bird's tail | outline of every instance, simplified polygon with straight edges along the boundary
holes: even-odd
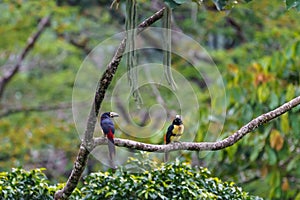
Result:
[[[165,152],[164,158],[164,162],[168,162],[169,156],[169,152]],[[165,135],[164,138],[164,144],[168,144],[167,139],[167,135]]]
[[[168,162],[169,156],[169,152],[165,152],[164,158],[164,162]]]
[[[108,145],[109,153],[109,157],[112,161],[114,159],[115,155],[115,149],[114,140],[112,139],[108,139]]]
[[[109,132],[107,135],[108,143],[109,159],[109,164],[112,169],[115,169],[116,168],[114,160],[115,160],[115,156],[116,152],[114,142],[114,136],[112,132]]]

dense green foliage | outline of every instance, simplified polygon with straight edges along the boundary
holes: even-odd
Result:
[[[200,43],[211,55],[222,75],[226,90],[226,119],[223,129],[216,134],[206,132],[211,121],[218,124],[218,116],[211,116],[211,99],[202,77],[198,76],[193,67],[182,59],[172,56],[172,67],[189,80],[196,93],[199,103],[199,127],[195,133],[195,125],[190,122],[195,116],[190,115],[184,116],[185,132],[187,136],[193,135],[197,142],[218,140],[229,135],[253,118],[278,106],[300,94],[300,41],[299,0],[251,1],[229,1],[225,0],[203,1],[197,10],[194,2],[182,0],[164,0],[176,4],[173,12],[174,28],[187,34]],[[125,0],[121,2],[118,10],[109,10],[110,2],[98,0],[58,1],[41,0],[15,1],[3,0],[0,4],[0,66],[0,77],[16,62],[16,58],[24,47],[29,36],[36,30],[38,22],[43,16],[52,14],[51,25],[45,31],[23,63],[20,71],[8,85],[3,96],[0,100],[0,112],[18,108],[27,108],[56,105],[62,103],[71,104],[73,84],[78,70],[86,55],[103,40],[114,34],[124,30],[125,8]],[[269,199],[297,199],[300,195],[300,172],[297,168],[300,164],[300,138],[299,134],[300,126],[299,106],[288,113],[256,130],[231,147],[217,152],[191,154],[190,152],[181,152],[182,158],[188,162],[201,164],[222,180],[234,181],[251,193]],[[14,167],[34,168],[43,167],[48,168],[45,172],[52,182],[65,182],[72,166],[80,141],[72,117],[71,108],[57,110],[17,112],[0,118],[0,171],[8,171]],[[144,87],[140,91],[144,101],[144,107],[140,110],[131,109],[130,114],[136,124],[142,124],[143,113],[149,113],[149,108],[156,103],[152,89]],[[138,0],[139,22],[157,11],[157,4]],[[176,109],[176,98],[164,88],[158,88],[169,109]],[[93,174],[95,179],[88,177],[85,182],[100,180],[113,179],[114,175],[108,172]],[[105,169],[97,160],[91,157],[86,173]],[[166,124],[161,134],[140,140],[144,142],[161,144]],[[108,92],[108,96],[112,93],[115,83],[127,70],[122,62],[115,79]],[[42,176],[28,175],[36,178],[31,181],[36,186],[35,180],[48,188],[49,184]],[[139,138],[130,137],[117,128],[116,137],[139,140]],[[48,191],[38,190],[37,194],[51,195],[55,187]],[[147,56],[150,60],[161,55],[159,51]],[[110,109],[110,102],[104,101],[102,109]],[[16,171],[10,173],[20,173],[20,179],[28,172]],[[180,46],[182,41],[174,41],[174,46]],[[102,56],[110,60],[113,53]],[[191,139],[183,136],[182,141]],[[157,160],[160,155],[153,153]],[[217,8],[227,10],[219,12]],[[160,27],[160,22],[153,25]],[[193,170],[186,166],[186,171]],[[131,176],[124,171],[124,176]],[[8,177],[8,172],[1,177]],[[120,118],[124,124],[125,117]],[[100,135],[98,128],[96,135]],[[147,125],[149,119],[143,124]]]
[[[193,168],[189,165],[178,160],[174,162],[165,164],[159,164],[150,160],[144,153],[144,159],[140,159],[132,158],[124,167],[119,168],[115,171],[93,173],[85,177],[83,185],[80,189],[76,189],[72,194],[71,199],[85,199],[89,200],[106,199],[173,199],[241,199],[262,199],[258,197],[251,196],[244,192],[232,182],[224,182],[217,178],[212,176],[208,169],[200,167]],[[53,195],[55,190],[59,189],[63,185],[51,186],[41,169],[26,171],[22,169],[13,169],[12,172],[2,172],[0,175],[0,196],[6,200],[19,199],[53,199]]]
[[[122,199],[125,197],[128,199],[261,199],[257,197],[250,196],[232,182],[224,182],[217,178],[212,176],[208,169],[200,167],[192,167],[188,164],[181,162],[177,160],[171,163],[166,163],[159,164],[154,161],[147,158],[140,159],[136,158],[132,158],[125,167],[117,169],[116,172],[103,172],[93,173],[86,178],[85,179],[85,185],[81,190],[85,196],[86,199]]]
[[[49,187],[47,177],[42,173],[42,169],[36,169],[29,171],[17,168],[13,168],[11,172],[0,172],[0,195],[1,199],[11,200],[18,199],[52,199],[54,189],[51,195],[51,187]]]

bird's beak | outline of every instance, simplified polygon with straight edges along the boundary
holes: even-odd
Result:
[[[180,115],[176,115],[175,118],[177,118],[181,119],[181,116]]]
[[[114,112],[110,112],[110,116],[111,118],[118,117],[119,117],[119,114]]]

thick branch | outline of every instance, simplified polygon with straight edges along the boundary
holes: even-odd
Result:
[[[96,123],[96,117],[98,116],[100,107],[105,95],[107,89],[110,84],[115,73],[121,60],[123,54],[125,50],[126,38],[124,38],[120,44],[116,52],[111,61],[108,65],[106,70],[99,81],[96,92],[94,101],[88,119],[83,141],[79,152],[77,157],[71,174],[68,180],[66,185],[63,189],[56,192],[55,197],[56,200],[61,199],[66,199],[72,192],[76,187],[81,177],[83,171],[86,165],[86,161],[90,152],[94,146],[94,142],[93,135]],[[163,16],[164,7],[162,9],[144,21],[138,26],[139,32],[151,25]]]
[[[252,120],[248,123],[242,127],[232,135],[220,141],[214,142],[202,142],[198,143],[194,142],[185,142],[175,143],[167,145],[155,145],[138,142],[133,141],[124,139],[120,139],[116,138],[114,140],[116,146],[124,147],[139,150],[153,152],[158,152],[162,153],[170,151],[182,150],[201,151],[207,151],[211,150],[211,151],[223,149],[228,147],[236,143],[243,137],[247,134],[254,130],[259,126],[272,120],[287,112],[293,108],[300,104],[300,95],[292,100],[273,110],[267,113],[263,114],[256,118]],[[95,143],[94,141],[95,146],[100,145],[107,144],[106,138],[95,138]]]
[[[57,199],[67,199],[71,194],[76,187],[81,177],[81,175],[86,166],[89,155],[89,151],[86,149],[84,145],[81,145],[71,174],[67,182],[65,187],[63,189],[56,192],[54,198]]]
[[[1,112],[0,113],[0,118],[5,117],[10,115],[19,113],[24,112],[43,112],[55,110],[58,110],[71,108],[71,104],[69,103],[60,103],[62,104],[52,105],[42,105],[31,107],[21,107],[8,109]]]
[[[0,82],[0,98],[2,97],[4,90],[6,86],[9,82],[16,74],[18,72],[23,61],[30,51],[34,46],[34,45],[40,36],[41,34],[49,24],[50,20],[50,16],[45,16],[47,17],[42,18],[38,25],[37,30],[37,31],[28,38],[27,43],[25,47],[20,54],[16,63],[9,71],[5,73],[3,77],[1,77]]]

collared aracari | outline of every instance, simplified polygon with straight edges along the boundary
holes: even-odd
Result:
[[[113,112],[106,112],[101,115],[101,119],[100,124],[104,134],[107,137],[108,141],[108,147],[109,153],[110,163],[113,164],[113,162],[115,155],[114,135],[115,129],[114,124],[112,120],[112,118],[120,116],[117,113]]]
[[[168,144],[172,142],[178,142],[183,133],[184,129],[184,126],[180,115],[176,115],[176,116],[171,125],[168,127],[167,132],[165,135],[164,140],[165,144]],[[169,161],[168,160],[168,152],[166,152],[165,155],[165,162]]]

